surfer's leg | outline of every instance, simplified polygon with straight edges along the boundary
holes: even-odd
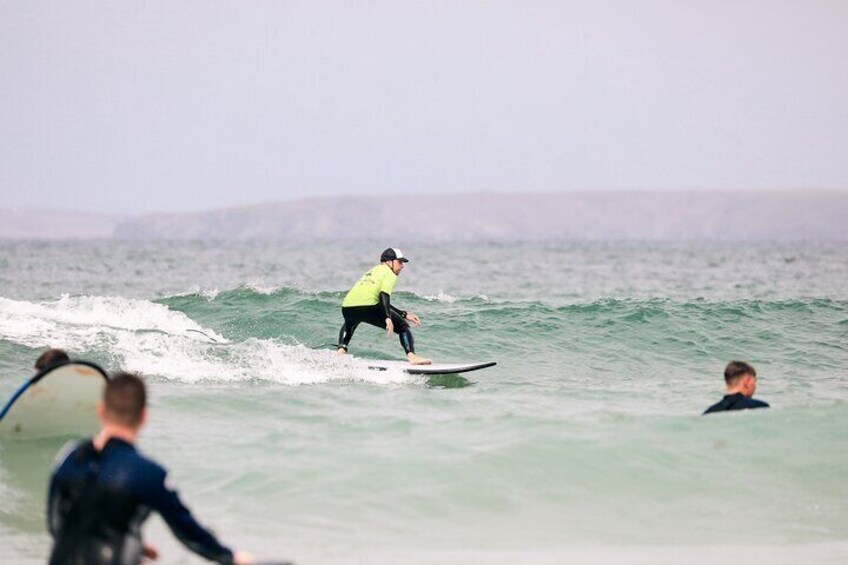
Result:
[[[358,320],[382,329],[386,329],[385,315],[382,306],[378,305],[372,305],[374,306],[362,307],[356,307],[361,309],[356,313]]]
[[[408,324],[404,319],[394,312],[392,312],[391,317],[395,331],[398,335],[400,343],[406,354],[414,353],[414,340]]]
[[[342,326],[339,333],[337,353],[342,354],[347,353],[350,340],[351,340],[355,327],[350,327],[346,321]]]
[[[346,323],[354,319],[357,323],[363,322],[384,329],[386,328],[384,309],[379,305],[365,307],[356,307],[342,308]],[[414,364],[428,364],[432,362],[414,353],[414,340],[409,329],[409,323],[398,314],[392,311],[391,316],[395,332],[398,334],[401,345],[406,353],[409,361]],[[340,350],[346,345],[343,339],[350,336],[343,336],[345,329],[343,326],[338,345]]]
[[[396,313],[392,312],[392,319],[395,329],[398,334],[400,343],[404,350],[410,363],[419,365],[430,364],[431,360],[425,358],[415,353],[415,348],[414,339],[411,331],[409,325],[406,320]]]
[[[355,331],[361,320],[356,311],[350,308],[343,308],[344,323],[341,328],[339,333],[337,353],[345,353],[348,351],[348,347]]]
[[[432,361],[417,354],[412,352],[407,353],[407,358],[410,363],[414,365],[428,365],[432,363]]]
[[[346,321],[342,326],[340,330],[338,344],[339,352],[347,352],[351,340],[358,324],[358,322],[352,323]]]

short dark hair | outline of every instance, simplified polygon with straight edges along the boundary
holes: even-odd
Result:
[[[146,387],[141,377],[136,374],[121,371],[114,373],[104,389],[103,398],[105,409],[111,419],[117,423],[129,426],[136,426],[141,422],[143,412],[146,406]]]
[[[54,348],[48,350],[38,357],[34,366],[36,370],[40,371],[52,366],[69,362],[69,355],[63,350]]]
[[[727,385],[732,385],[745,375],[750,375],[756,378],[757,375],[755,369],[747,363],[740,361],[730,361],[725,369],[724,374],[725,381]]]

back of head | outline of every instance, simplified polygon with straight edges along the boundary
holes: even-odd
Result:
[[[34,366],[37,371],[41,371],[49,367],[60,364],[69,362],[69,357],[65,351],[61,349],[57,349],[50,349],[43,353],[36,361]]]
[[[741,361],[730,361],[725,369],[724,374],[725,381],[728,386],[734,386],[744,375],[751,375],[752,377],[756,377],[756,370],[750,365]]]
[[[124,372],[116,372],[104,387],[103,401],[107,418],[114,423],[135,428],[141,423],[146,403],[146,387],[141,377],[135,374]]]

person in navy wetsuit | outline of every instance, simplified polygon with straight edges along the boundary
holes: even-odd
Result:
[[[97,410],[103,429],[93,438],[65,448],[57,458],[57,464],[50,481],[47,508],[48,527],[54,541],[49,563],[53,565],[123,565],[140,563],[143,557],[156,559],[159,552],[141,541],[141,526],[152,511],[157,511],[180,541],[191,550],[209,560],[225,564],[245,564],[253,562],[251,556],[242,552],[235,553],[219,542],[213,534],[196,522],[168,482],[166,469],[136,451],[134,442],[146,419],[146,389],[140,377],[127,373],[117,373],[104,388],[103,401]]]
[[[768,403],[752,398],[757,386],[757,378],[755,369],[747,363],[739,361],[731,361],[726,367],[724,376],[727,389],[727,393],[721,401],[708,408],[703,415],[717,412],[761,408],[769,408]]]

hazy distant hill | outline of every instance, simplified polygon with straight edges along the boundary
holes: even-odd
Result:
[[[152,214],[123,219],[105,215],[28,211],[0,211],[0,238],[87,238],[112,237],[123,239],[280,239],[302,241],[346,238],[363,239],[385,238],[387,234],[401,235],[403,240],[478,240],[537,239],[750,240],[798,240],[803,239],[848,240],[848,191],[815,191],[575,192],[555,194],[486,194],[344,197],[303,200],[182,214]]]
[[[465,240],[544,239],[749,240],[848,239],[848,191],[730,191],[652,192],[577,192],[554,194],[483,194],[322,198],[226,209],[192,214],[154,214],[119,223],[114,237],[129,239],[165,238],[170,239],[275,239],[298,240],[350,238],[380,238],[390,234],[402,234],[404,240]]]
[[[119,221],[126,218],[124,216],[51,210],[23,209],[0,210],[0,239],[51,239],[55,240],[74,239],[88,239],[111,238]]]

